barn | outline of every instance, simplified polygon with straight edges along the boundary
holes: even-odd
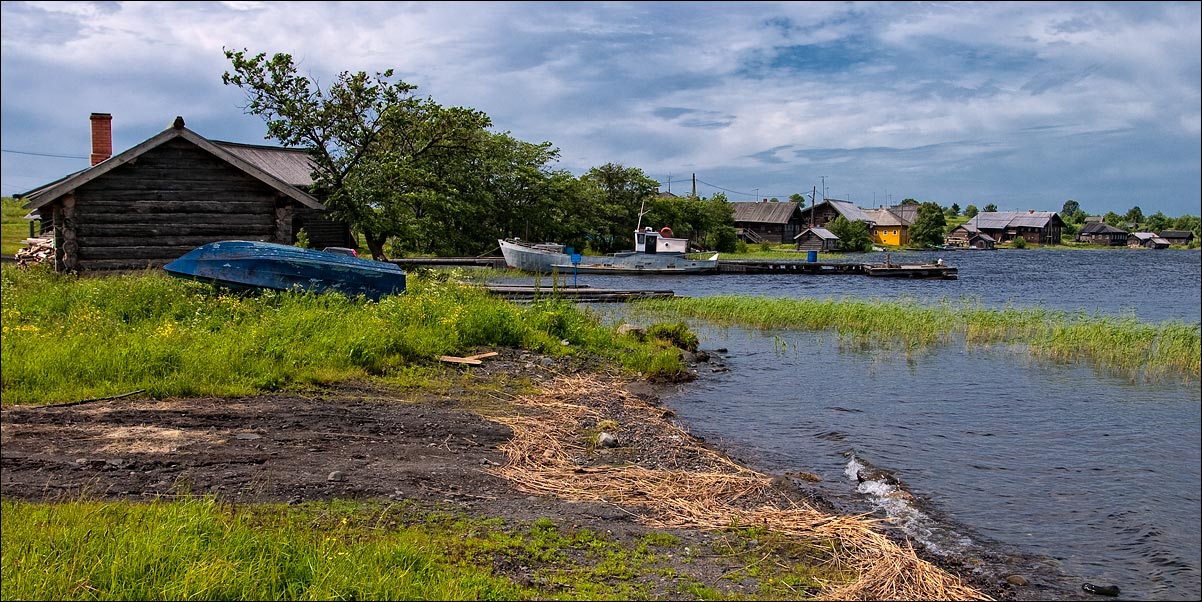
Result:
[[[305,150],[211,141],[187,129],[179,116],[166,130],[117,155],[112,156],[111,114],[92,113],[92,166],[19,196],[42,223],[42,233],[54,236],[55,270],[73,272],[158,268],[199,246],[221,240],[251,240],[294,244],[297,232],[304,227],[312,247],[355,246],[349,227],[327,218],[325,206],[305,189],[312,184],[310,158]]]

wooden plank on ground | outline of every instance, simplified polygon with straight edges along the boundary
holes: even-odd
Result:
[[[465,357],[449,356],[444,355],[439,357],[439,360],[444,362],[474,365],[482,365],[482,361]]]

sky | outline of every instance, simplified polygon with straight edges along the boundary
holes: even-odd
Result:
[[[1008,211],[1059,211],[1069,199],[1091,214],[1161,211],[1171,217],[1202,214],[1202,2],[664,2],[3,2],[0,11],[0,98],[1,194],[12,197],[87,167],[91,113],[112,113],[114,151],[119,153],[165,130],[178,114],[192,131],[212,140],[271,145],[263,118],[245,113],[246,91],[221,83],[230,66],[223,49],[292,56],[301,73],[326,86],[340,73],[390,70],[440,105],[469,107],[489,115],[494,129],[530,143],[550,142],[560,153],[555,167],[579,175],[609,162],[640,170],[673,194],[724,195],[734,202],[812,193],[869,208],[900,203],[904,198]]]

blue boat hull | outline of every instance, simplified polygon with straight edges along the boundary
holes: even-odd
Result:
[[[256,241],[220,241],[201,246],[166,265],[164,269],[172,276],[211,283],[237,289],[264,289],[321,293],[336,292],[351,296],[363,296],[376,300],[386,295],[403,293],[405,286],[405,273],[394,264],[290,246]]]

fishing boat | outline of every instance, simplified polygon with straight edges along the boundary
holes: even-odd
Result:
[[[604,274],[687,274],[716,273],[718,269],[718,254],[698,259],[688,257],[688,239],[673,238],[671,228],[662,228],[659,232],[649,227],[634,232],[635,249],[603,256],[586,256],[578,254],[569,254],[565,245],[554,243],[530,243],[516,239],[502,239],[498,241],[507,266],[514,269],[541,274],[557,273]]]
[[[363,296],[376,300],[386,295],[399,294],[405,290],[405,275],[399,266],[387,262],[370,260],[332,252],[320,251],[266,242],[233,240],[209,243],[193,250],[163,267],[172,276],[211,283],[235,289],[299,290],[318,293],[336,292],[351,296]]]

